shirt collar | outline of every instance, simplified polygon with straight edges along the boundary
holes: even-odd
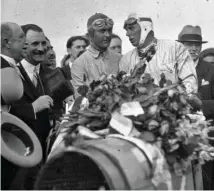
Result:
[[[0,53],[1,57],[2,57],[14,67],[16,67],[16,63],[14,59],[8,56],[1,54]]]
[[[196,68],[199,62],[199,59],[197,59],[194,63],[194,65]]]
[[[26,71],[30,73],[33,73],[36,67],[37,73],[39,73],[40,69],[40,64],[38,64],[35,66],[31,64],[27,61],[26,61],[24,58],[21,62]]]
[[[69,60],[69,64],[70,70],[72,68],[72,64],[74,64],[70,61]]]
[[[88,50],[94,58],[97,58],[103,53],[103,57],[108,58],[108,49],[104,52],[101,52],[97,50],[90,45],[89,44]]]

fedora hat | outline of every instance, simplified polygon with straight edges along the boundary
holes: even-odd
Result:
[[[176,41],[181,42],[193,42],[206,43],[209,41],[203,41],[202,38],[201,30],[200,26],[197,26],[187,25],[185,26],[184,26],[182,30],[178,36],[178,40]]]

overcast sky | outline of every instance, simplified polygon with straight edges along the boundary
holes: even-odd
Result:
[[[155,35],[157,38],[168,39],[172,39],[176,40],[179,32],[180,32],[184,25],[188,24],[201,26],[203,39],[210,42],[206,44],[202,48],[214,47],[214,0],[1,0],[1,21],[11,21],[21,25],[24,24],[34,23],[42,27],[45,33],[52,43],[56,52],[58,65],[64,54],[66,54],[66,42],[69,37],[75,35],[82,35],[86,33],[86,27],[87,19],[96,12],[104,13],[113,19],[115,23],[113,32],[121,36],[123,43],[123,54],[133,48],[125,34],[125,30],[122,28],[124,21],[130,12],[136,12],[146,17],[151,17],[154,23]]]

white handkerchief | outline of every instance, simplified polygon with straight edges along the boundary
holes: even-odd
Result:
[[[203,79],[202,80],[201,86],[208,85],[209,85],[209,81],[207,81]]]

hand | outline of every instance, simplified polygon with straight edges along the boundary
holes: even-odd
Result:
[[[42,95],[44,96],[41,96],[36,100],[32,103],[35,113],[39,112],[45,109],[49,109],[52,105],[53,107],[53,100],[50,96],[46,95]]]

